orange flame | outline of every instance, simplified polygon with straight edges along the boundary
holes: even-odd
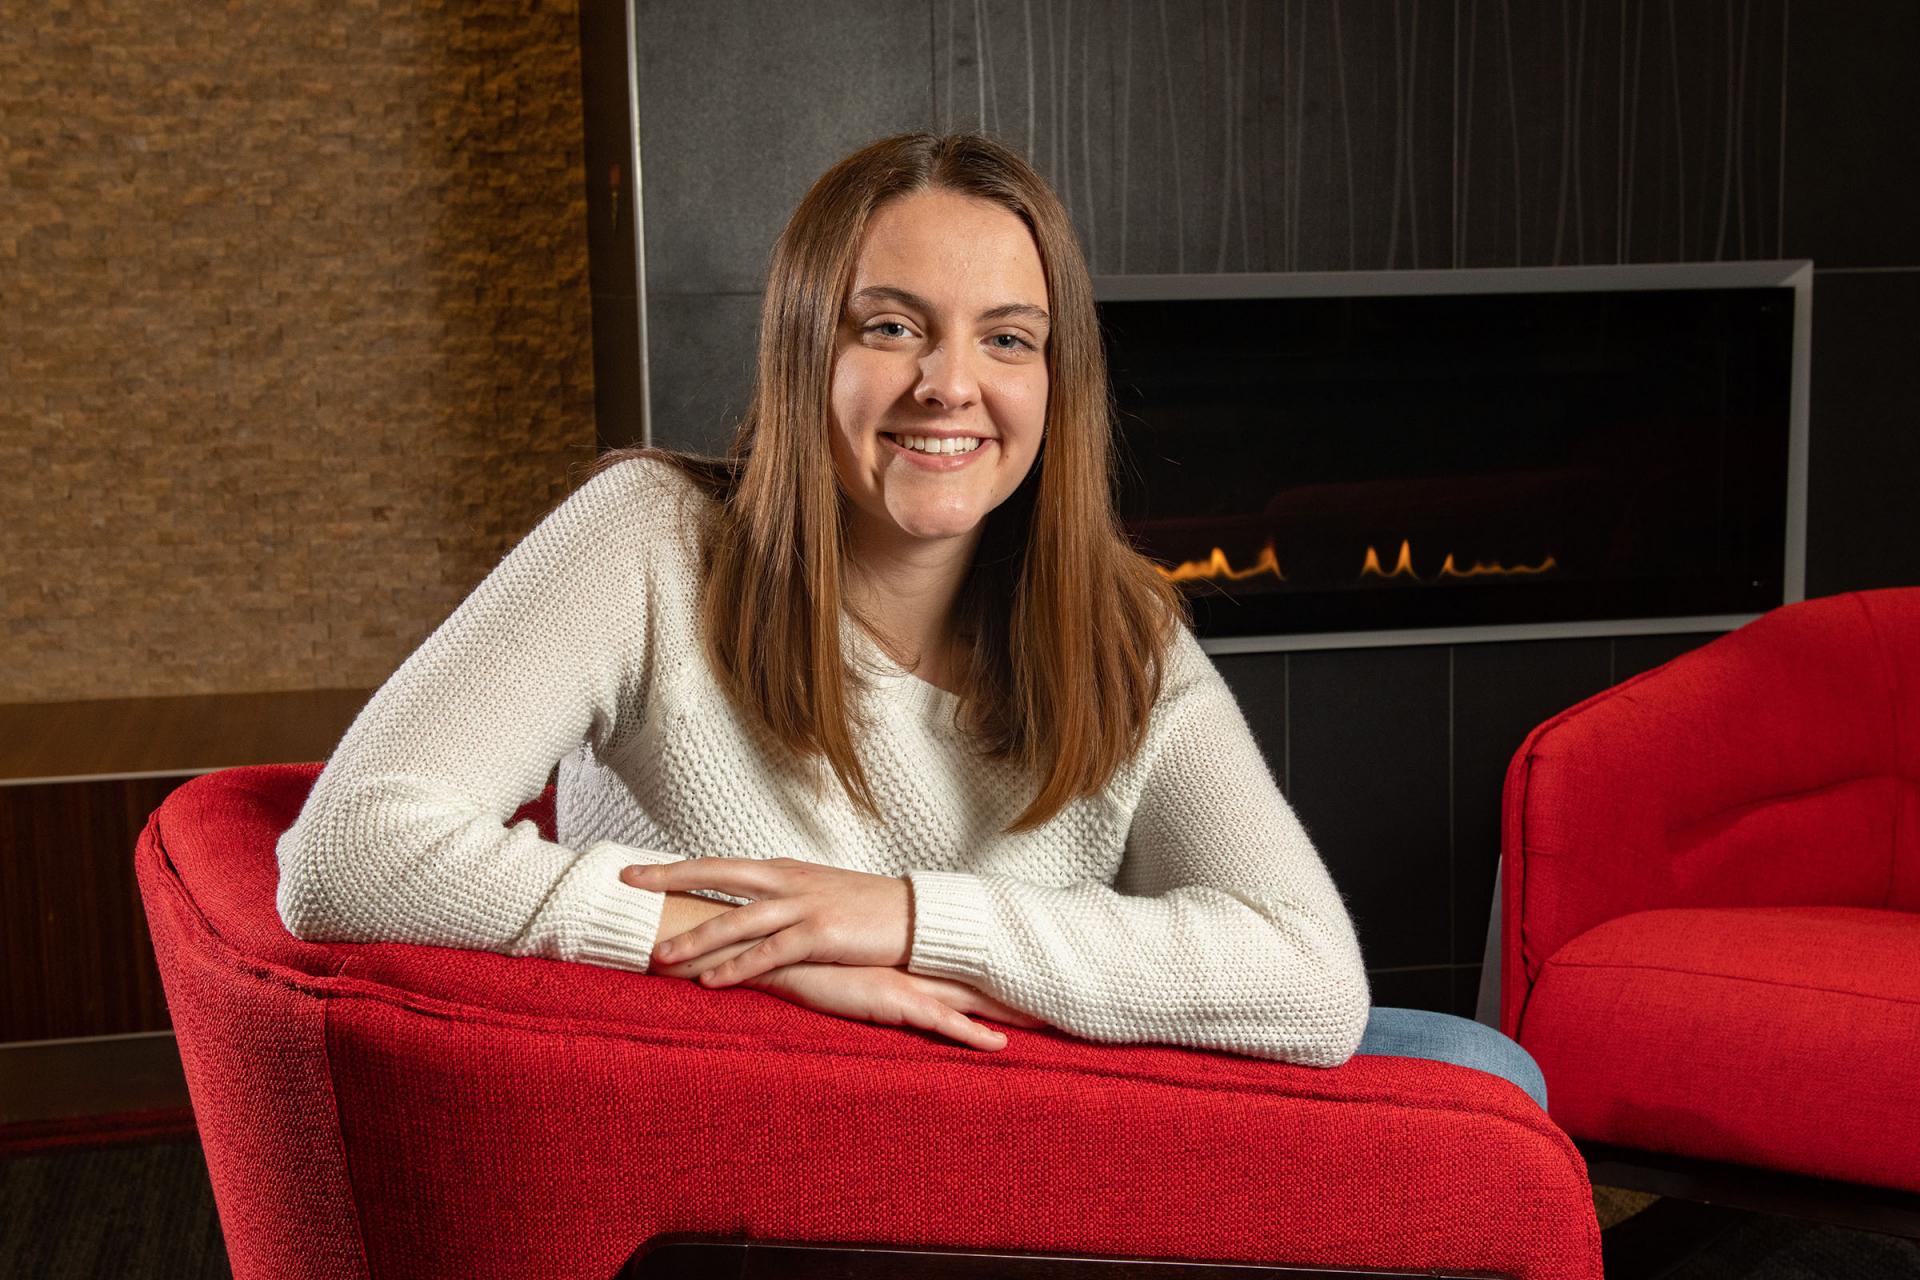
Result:
[[[1391,573],[1383,573],[1380,567],[1377,551],[1370,545],[1367,550],[1366,556],[1359,576],[1365,578],[1370,572],[1373,576],[1390,578],[1404,575],[1418,580],[1418,576],[1412,569],[1409,544],[1407,540],[1403,540],[1400,547],[1399,557]]]
[[[1557,562],[1551,554],[1538,566],[1518,566],[1508,569],[1497,564],[1485,565],[1477,561],[1469,570],[1461,571],[1454,568],[1453,557],[1450,552],[1436,576],[1471,577],[1486,575],[1515,576],[1533,575],[1546,572],[1558,566]]]
[[[1453,554],[1449,552],[1440,568],[1435,574],[1435,578],[1468,578],[1480,576],[1513,576],[1538,574],[1549,571],[1558,564],[1551,554],[1539,566],[1520,566],[1506,568],[1496,563],[1491,565],[1476,561],[1471,568],[1463,571],[1455,567]],[[1369,545],[1360,576],[1365,577],[1370,573],[1375,576],[1389,579],[1404,575],[1416,581],[1421,580],[1412,567],[1409,542],[1403,539],[1394,569],[1390,572],[1382,572],[1376,549]]]
[[[1172,570],[1156,565],[1156,569],[1170,581],[1219,580],[1240,581],[1266,572],[1281,581],[1288,581],[1278,564],[1273,542],[1269,540],[1251,565],[1244,569],[1234,569],[1222,549],[1216,546],[1206,560],[1184,562]],[[1557,567],[1557,560],[1550,554],[1540,565],[1507,567],[1475,561],[1470,568],[1463,570],[1456,567],[1453,555],[1450,551],[1433,577],[1463,579],[1484,576],[1523,576],[1544,573]],[[1413,568],[1409,540],[1402,539],[1393,570],[1382,570],[1377,550],[1369,544],[1359,575],[1391,579],[1404,576],[1415,581],[1422,581]]]
[[[1238,581],[1263,573],[1271,573],[1277,580],[1286,580],[1278,565],[1273,543],[1268,541],[1254,563],[1245,570],[1233,570],[1222,549],[1215,546],[1208,560],[1186,562],[1171,570],[1155,566],[1169,581],[1178,582],[1198,579],[1217,580],[1221,578]]]

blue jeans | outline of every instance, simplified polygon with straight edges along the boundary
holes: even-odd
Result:
[[[1532,1056],[1512,1039],[1482,1023],[1451,1014],[1419,1010],[1377,1006],[1372,1009],[1367,1028],[1356,1053],[1429,1058],[1486,1071],[1508,1079],[1534,1098],[1544,1111],[1547,1105],[1547,1092],[1543,1074]]]

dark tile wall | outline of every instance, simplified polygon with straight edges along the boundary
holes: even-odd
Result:
[[[1775,0],[1381,4],[950,0],[891,5],[639,0],[637,40],[653,440],[718,452],[746,398],[767,251],[793,205],[825,167],[865,141],[896,130],[982,127],[1024,152],[1068,203],[1095,273],[1375,270],[1812,257],[1816,266],[1807,595],[1920,582],[1920,540],[1912,537],[1920,457],[1911,366],[1920,329],[1920,193],[1904,132],[1920,101],[1909,67],[1920,52],[1920,6],[1892,0],[1833,6]],[[1581,698],[1714,638],[1703,634],[1217,656],[1287,794],[1349,899],[1372,970],[1376,1003],[1473,1013],[1499,846],[1500,790],[1509,758],[1532,726]]]

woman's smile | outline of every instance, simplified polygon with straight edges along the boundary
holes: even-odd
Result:
[[[993,440],[975,437],[962,437],[943,440],[933,437],[882,433],[881,438],[894,453],[901,455],[907,463],[935,473],[957,471],[978,459],[994,446]],[[922,447],[911,447],[909,441]]]

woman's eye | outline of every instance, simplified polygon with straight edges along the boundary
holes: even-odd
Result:
[[[1009,333],[992,335],[995,339],[1006,338],[1013,340],[1014,345],[1001,347],[1002,350],[1012,351],[1020,348],[1033,349],[1032,345],[1017,335]]]
[[[887,321],[868,326],[867,332],[875,332],[882,329],[890,328],[905,329],[904,323]],[[891,337],[903,335],[885,334],[881,336]]]

